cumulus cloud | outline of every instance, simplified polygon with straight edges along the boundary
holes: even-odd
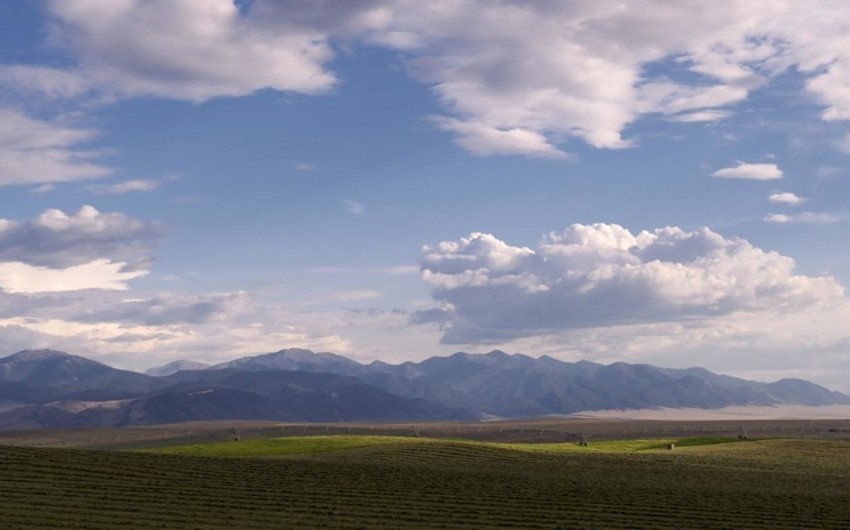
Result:
[[[782,178],[783,174],[782,170],[775,164],[761,163],[752,163],[738,162],[736,166],[716,170],[711,175],[721,178],[730,178],[760,180],[770,180]]]
[[[112,172],[109,168],[98,164],[94,161],[98,156],[98,152],[79,147],[97,136],[97,130],[85,129],[34,119],[15,109],[0,108],[0,186],[8,185],[65,182],[102,177]]]
[[[25,263],[29,265],[56,268],[76,266],[102,259],[127,261],[138,259],[164,231],[159,224],[132,219],[120,213],[102,213],[91,206],[84,206],[75,213],[69,215],[58,209],[47,210],[30,221],[18,222],[0,219],[0,261]]]
[[[782,204],[789,206],[796,206],[801,204],[807,200],[807,198],[801,197],[793,193],[787,192],[779,192],[769,195],[768,200],[771,202]]]
[[[792,215],[772,213],[767,215],[764,219],[767,223],[786,224],[826,224],[838,222],[844,217],[833,213],[823,213],[803,212],[799,214]]]
[[[202,101],[219,96],[241,96],[266,88],[311,94],[327,90],[335,84],[335,77],[324,69],[323,64],[331,59],[332,54],[325,35],[310,28],[289,24],[284,27],[268,27],[261,16],[253,16],[230,0],[170,0],[106,2],[98,0],[67,1],[53,0],[46,5],[54,18],[52,40],[63,44],[78,60],[80,70],[89,81],[101,90],[128,96],[150,95],[195,101]]]
[[[741,239],[726,238],[706,228],[690,232],[671,227],[632,234],[629,230],[614,224],[574,225],[561,232],[548,234],[535,249],[513,246],[489,234],[474,233],[467,237],[423,249],[421,263],[423,278],[432,288],[432,297],[443,305],[438,311],[421,312],[414,317],[414,322],[437,322],[444,327],[443,341],[447,343],[497,342],[575,329],[658,322],[680,321],[733,314],[738,311],[794,311],[843,298],[843,289],[834,278],[795,275],[793,259],[760,249]]]

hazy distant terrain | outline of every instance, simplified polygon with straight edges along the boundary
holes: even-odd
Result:
[[[710,372],[701,368],[671,369],[621,363],[603,365],[584,361],[569,363],[545,356],[538,358],[495,351],[485,354],[462,353],[395,365],[379,362],[364,365],[334,353],[292,349],[243,358],[207,368],[182,361],[142,374],[117,369],[86,358],[50,350],[25,351],[0,359],[0,428],[12,429],[142,425],[205,420],[252,420],[334,422],[458,420],[544,416],[602,411],[669,410],[718,410],[726,407],[827,406],[850,405],[850,397],[799,379],[786,379],[772,383],[753,382]]]
[[[578,412],[576,416],[599,418],[643,420],[697,420],[701,421],[722,420],[773,420],[796,419],[845,419],[850,418],[850,405],[832,405],[814,406],[792,405],[778,405],[774,406],[733,406],[716,409],[707,409],[685,408],[677,409],[669,408],[625,410],[599,410]]]

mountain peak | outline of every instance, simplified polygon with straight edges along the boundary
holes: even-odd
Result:
[[[336,372],[338,368],[349,375],[361,368],[360,364],[353,360],[336,354],[325,352],[316,353],[310,350],[297,348],[287,348],[276,352],[240,358],[213,366],[212,369],[227,368],[236,368],[246,370],[281,370],[319,372]]]
[[[313,360],[321,354],[308,349],[298,348],[287,348],[268,355],[269,357],[282,356],[297,361],[302,361]]]
[[[196,370],[203,370],[210,367],[208,364],[189,360],[176,360],[161,366],[153,367],[147,370],[145,374],[150,376],[159,377],[170,375],[181,371]]]
[[[514,356],[499,350],[493,350],[487,353],[479,353],[457,352],[447,357],[443,357],[443,359],[451,359],[458,360],[462,359],[467,361],[480,362],[495,362],[505,360]],[[441,357],[433,357],[437,359]]]
[[[96,361],[59,351],[47,349],[40,350],[24,350],[4,358],[0,359],[0,383],[19,382],[30,380],[47,381],[65,381],[76,380],[77,377],[87,373],[109,371],[116,370]]]
[[[63,351],[48,349],[42,349],[38,350],[22,350],[7,357],[3,360],[30,361],[28,362],[37,361],[41,361],[49,359],[64,358],[69,358],[73,356]]]

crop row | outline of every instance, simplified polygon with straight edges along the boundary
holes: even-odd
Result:
[[[141,454],[0,447],[0,514],[5,528],[278,528],[284,526],[323,528],[590,528],[702,528],[706,527],[787,528],[806,526],[841,528],[850,525],[849,463],[811,473],[783,461],[782,455],[732,458],[733,466],[724,458],[655,455],[537,454],[447,443],[407,444],[316,455],[270,459],[241,459],[182,457]]]

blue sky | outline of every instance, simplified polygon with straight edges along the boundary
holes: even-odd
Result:
[[[850,365],[848,216],[850,212],[850,9],[842,2],[628,2],[355,1],[126,0],[14,1],[0,7],[0,352],[49,346],[136,370],[185,357],[209,363],[293,346],[338,352],[361,361],[422,359],[433,354],[499,349],[571,360],[644,362],[674,367],[697,366],[755,379],[803,377],[846,391]]]

